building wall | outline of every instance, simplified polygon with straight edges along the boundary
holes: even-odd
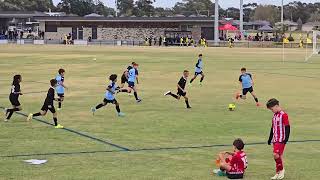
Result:
[[[59,27],[58,29],[57,27],[57,32],[45,32],[45,39],[59,40],[63,40],[64,36],[67,35],[72,32],[72,28],[70,27]]]
[[[92,37],[92,28],[83,28],[83,39],[86,40],[90,37]]]
[[[158,37],[163,36],[165,31],[168,30],[173,30],[171,31],[178,30],[180,29],[178,28],[98,28],[97,30],[97,34],[98,40],[111,40],[115,39],[128,40],[143,40],[147,37],[153,36],[154,37]]]

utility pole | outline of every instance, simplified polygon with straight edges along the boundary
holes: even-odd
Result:
[[[214,30],[214,42],[215,46],[218,46],[219,44],[219,0],[215,0],[215,15]]]
[[[118,0],[115,0],[115,16],[118,17]]]
[[[240,0],[240,32],[242,35],[243,31],[243,0]]]
[[[282,32],[284,32],[284,0],[282,0],[281,11],[281,22]]]

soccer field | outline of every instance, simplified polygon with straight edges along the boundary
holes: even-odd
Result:
[[[13,75],[20,73],[23,77],[21,88],[25,94],[19,98],[23,108],[22,113],[39,112],[49,86],[49,80],[55,77],[59,68],[66,68],[65,83],[69,88],[66,92],[63,108],[58,114],[59,122],[67,129],[55,129],[44,122],[52,123],[52,114],[28,123],[23,115],[14,114],[9,122],[0,121],[0,179],[31,179],[35,180],[62,179],[171,179],[191,179],[200,180],[225,178],[210,175],[210,171],[214,166],[215,157],[218,152],[232,149],[232,143],[235,138],[241,138],[248,144],[245,148],[249,163],[245,179],[250,180],[270,179],[275,173],[275,165],[272,154],[272,147],[266,144],[273,114],[263,106],[267,100],[274,97],[279,99],[281,104],[289,114],[291,126],[290,140],[295,142],[288,143],[284,156],[286,173],[286,179],[320,179],[320,130],[319,103],[320,57],[313,57],[309,63],[304,63],[305,51],[298,49],[285,50],[285,62],[282,62],[282,49],[175,48],[131,47],[106,47],[90,46],[86,47],[66,46],[8,46],[0,46],[0,107],[11,107],[8,98]],[[138,93],[143,101],[138,105],[133,97],[126,94],[117,94],[117,99],[126,117],[118,118],[113,104],[99,110],[92,116],[90,108],[103,101],[107,80],[110,74],[115,73],[121,76],[123,71],[133,61],[139,63],[139,78]],[[176,92],[176,85],[184,69],[188,69],[193,74],[198,53],[203,53],[205,79],[202,87],[198,86],[199,77],[192,86],[187,88],[192,110],[187,110],[183,100],[177,101],[169,97],[164,97],[163,93],[169,90]],[[233,102],[234,95],[240,88],[238,81],[241,67],[245,67],[252,73],[255,80],[255,90],[263,107],[256,107],[253,98],[249,95],[246,101],[237,101],[237,109],[232,112],[228,111],[228,104]],[[38,166],[28,165],[22,161],[28,159],[47,159],[48,163]]]

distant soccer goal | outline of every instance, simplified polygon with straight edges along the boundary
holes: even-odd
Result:
[[[306,58],[305,60],[306,62],[310,60],[310,58],[311,58],[316,55],[319,55],[320,53],[320,31],[316,31],[316,30],[311,34],[313,34],[312,37],[312,51],[311,55],[308,55],[306,52]]]

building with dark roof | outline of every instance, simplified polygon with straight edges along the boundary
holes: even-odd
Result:
[[[182,16],[166,17],[109,17],[91,16],[81,17],[59,16],[39,16],[34,18],[40,23],[40,30],[45,32],[45,39],[61,39],[66,35],[70,33],[74,39],[83,39],[112,40],[116,39],[123,40],[143,40],[147,37],[174,36],[191,36],[197,40],[202,36],[209,40],[213,39],[214,21],[213,17],[186,17]]]

